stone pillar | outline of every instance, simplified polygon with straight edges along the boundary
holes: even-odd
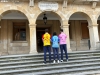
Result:
[[[29,25],[30,29],[29,27],[30,31],[30,54],[36,54],[37,52],[36,37],[36,25],[35,24],[31,24]]]
[[[90,40],[90,44],[91,46],[90,50],[96,50],[96,42],[100,41],[99,40],[98,29],[98,25],[92,25],[87,27],[89,27]]]
[[[69,32],[69,24],[67,25],[63,25],[62,28],[64,32],[67,36],[67,41],[66,39],[67,45],[67,51],[70,52],[72,51],[70,47],[70,43]]]

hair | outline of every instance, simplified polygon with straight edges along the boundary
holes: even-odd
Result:
[[[45,29],[45,32],[48,32],[48,29]]]
[[[53,32],[53,36],[56,35],[57,35],[56,32]]]
[[[61,32],[63,32],[63,29],[60,29]]]

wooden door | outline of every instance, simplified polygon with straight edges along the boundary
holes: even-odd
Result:
[[[88,25],[87,21],[86,23],[81,23],[82,35],[82,39],[89,39],[89,30],[87,26],[88,26]]]

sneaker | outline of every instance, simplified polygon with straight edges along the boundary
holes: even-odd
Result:
[[[59,63],[59,59],[57,62]]]
[[[69,59],[65,60],[68,61],[68,60]]]
[[[57,62],[55,61],[54,59],[53,63]]]
[[[50,60],[49,63],[52,63]]]
[[[43,62],[43,64],[47,64],[45,63]]]
[[[60,61],[63,62],[63,60]]]
[[[44,61],[43,64],[46,64],[46,61]]]

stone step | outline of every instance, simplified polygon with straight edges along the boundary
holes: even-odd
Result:
[[[0,63],[6,63],[11,62],[9,63],[13,62],[17,62],[24,61],[22,62],[27,61],[33,61],[33,60],[38,62],[39,61],[37,60],[42,61],[44,60],[42,56],[42,58],[40,57],[36,57],[38,58],[31,57],[33,58],[20,58],[14,59],[4,60],[0,60]],[[100,56],[85,56],[83,57],[69,57],[70,62],[71,61],[78,60],[91,59],[99,59],[100,57]],[[64,57],[64,59],[65,59],[65,58]],[[48,60],[48,59],[47,58],[47,60]],[[53,59],[52,58],[52,60],[53,60]]]
[[[54,63],[46,65],[45,64],[35,65],[34,64],[22,65],[12,66],[0,67],[0,71],[4,71],[13,70],[18,70],[16,69],[20,70],[18,69],[30,68],[28,69],[33,68],[37,69],[36,70],[36,71],[40,71],[41,69],[41,71],[45,69],[50,69],[48,70],[53,69],[66,68],[66,67],[69,68],[75,68],[80,67],[91,66],[95,66],[100,65],[100,63],[99,62],[95,62],[81,63],[75,63],[77,64],[73,63],[75,64],[71,63],[73,64],[64,63],[60,62],[61,63],[55,63],[54,65]],[[52,68],[52,66],[53,66],[53,67]],[[42,70],[42,68],[43,68],[43,69]]]
[[[43,54],[42,56],[38,56],[36,57],[35,55],[35,58],[33,54],[33,57],[31,54],[30,56],[26,57],[28,56],[21,57],[17,57],[5,58],[7,57],[3,58],[0,58],[0,62],[12,60],[14,61],[15,60],[20,60],[20,59],[24,60],[25,58],[25,60],[30,59],[43,59]],[[69,59],[71,57],[77,57],[75,58],[79,57],[81,57],[85,56],[83,57],[92,56],[100,56],[100,53],[91,53],[89,54],[84,54],[72,55],[68,55]],[[65,58],[65,53],[64,56]],[[47,56],[48,58],[48,55]],[[53,58],[53,55],[52,56]]]
[[[71,66],[70,64],[68,69],[68,66],[64,65],[66,66],[58,66],[54,67],[56,66],[52,67],[54,66],[48,67],[34,68],[26,69],[28,68],[24,69],[13,70],[7,71],[1,71],[0,74],[9,74],[20,73],[24,72],[22,73],[29,72],[34,72],[34,75],[41,75],[54,74],[60,74],[65,73],[76,72],[83,71],[94,70],[98,70],[99,69],[100,71],[100,66],[96,65],[98,66],[94,65],[96,66],[88,66],[86,65],[82,67],[78,67],[79,66],[75,67],[72,65],[72,69],[70,66]],[[81,66],[81,64],[79,65]]]
[[[24,61],[16,62],[12,62],[4,63],[0,63],[0,67],[1,67],[10,66],[8,67],[12,66],[16,66],[21,65],[19,66],[23,65],[27,65],[32,64],[38,66],[42,66],[43,65],[43,61],[37,60],[39,61],[26,61],[22,62]],[[79,64],[93,62],[100,62],[100,59],[85,59],[83,60],[78,60],[65,62],[62,62],[62,64],[77,64],[78,63]],[[46,64],[49,65],[49,63]]]
[[[94,71],[100,70],[100,52],[99,50],[97,51],[81,51],[69,53],[68,52],[69,60],[67,63],[65,60],[66,60],[64,55],[64,61],[64,62],[57,63],[53,64],[55,63],[50,63],[47,62],[47,64],[43,64],[44,59],[43,58],[43,53],[39,54],[34,54],[36,55],[31,54],[17,55],[1,56],[0,59],[0,75],[17,75],[21,74],[24,75],[25,72],[26,74],[27,75],[27,74],[30,75],[27,73],[31,73],[33,75],[56,75],[54,74],[59,75],[74,74],[77,72],[78,75],[81,74],[82,71],[85,75],[86,72],[92,71],[96,72]],[[53,62],[53,58],[52,60],[52,62]],[[53,57],[53,55],[51,56]],[[48,59],[46,60],[48,61]]]
[[[83,72],[86,71],[84,72],[89,71],[93,70],[91,71],[96,70],[100,70],[100,66],[96,66],[92,67],[83,67],[85,68],[81,67],[83,68],[77,68],[69,69],[65,68],[65,69],[60,68],[62,69],[50,70],[43,71],[41,72],[42,71],[33,73],[35,75],[46,75],[50,74],[48,75],[55,74],[61,74],[66,73],[66,74],[79,72]]]
[[[100,75],[100,70],[89,70],[91,71],[87,71],[77,72],[67,74],[69,73],[65,74],[67,73],[59,74],[56,75]],[[53,73],[52,75],[54,75]],[[28,75],[28,74],[27,73],[27,75]]]
[[[71,57],[72,56],[82,56],[83,55],[84,56],[89,54],[90,55],[94,55],[92,54],[96,55],[95,54],[99,55],[100,54],[100,50],[92,51],[88,50],[90,51],[79,51],[67,53],[69,54],[67,55]],[[24,58],[29,57],[41,57],[42,56],[43,58],[43,53],[38,53],[40,54],[29,54],[17,55],[13,55],[1,56],[0,59],[15,58],[19,58],[20,57],[21,58],[26,57]]]
[[[79,72],[69,73],[57,74],[52,74],[53,75],[100,75],[100,70],[92,70],[90,71],[85,71]],[[13,74],[16,75],[34,75],[34,73],[24,73],[22,74]],[[50,74],[48,74],[48,75],[52,75]],[[10,75],[12,75],[11,73]],[[8,73],[8,75],[9,75],[9,74]]]

